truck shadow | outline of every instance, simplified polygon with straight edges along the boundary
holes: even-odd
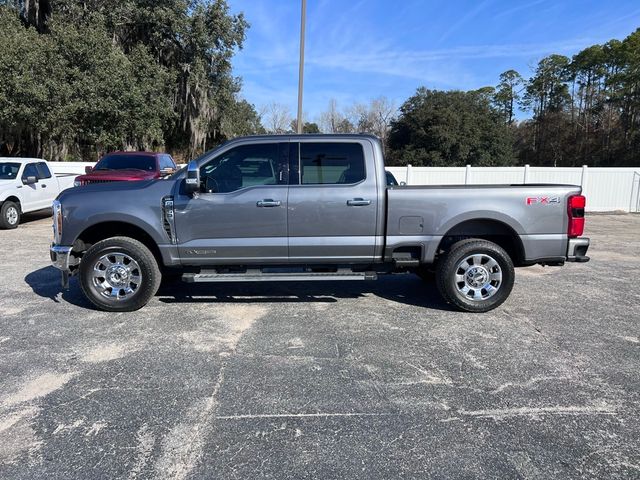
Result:
[[[77,306],[85,308],[92,309],[92,305],[86,300],[82,294],[76,278],[71,278],[69,290],[64,290],[61,285],[60,275],[60,271],[51,265],[34,271],[25,276],[25,282],[30,286],[34,293],[42,297],[47,298],[58,304],[62,300]]]
[[[427,283],[413,275],[390,275],[381,277],[376,281],[325,281],[266,283],[205,283],[187,284],[179,281],[163,284],[156,296],[163,303],[307,303],[334,303],[342,299],[353,299],[372,295],[399,303],[439,310],[452,311],[451,307],[442,300],[437,291],[434,283]]]
[[[29,223],[48,218],[52,217],[52,212],[50,208],[46,209],[33,212],[23,213],[20,220],[20,224]]]
[[[384,275],[376,281],[325,282],[321,281],[312,282],[252,283],[205,283],[189,284],[178,281],[163,283],[156,295],[159,301],[168,304],[191,303],[244,303],[248,304],[263,303],[334,303],[342,299],[355,299],[371,295],[404,304],[432,309],[451,311],[451,307],[440,298],[433,283],[427,283],[412,275]],[[51,266],[32,271],[25,277],[25,281],[37,295],[57,303],[64,301],[81,308],[96,309],[83,297],[76,277],[71,277],[69,290],[62,290],[59,271]]]

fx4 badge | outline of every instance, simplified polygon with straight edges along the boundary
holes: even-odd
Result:
[[[526,197],[526,204],[529,205],[539,204],[543,205],[558,204],[560,203],[560,198],[556,196],[554,197],[540,196],[542,197]]]

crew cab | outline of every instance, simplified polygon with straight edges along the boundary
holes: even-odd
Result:
[[[87,167],[86,173],[76,178],[74,185],[79,186],[94,183],[102,183],[120,181],[137,181],[155,179],[165,177],[175,172],[177,168],[171,155],[164,153],[138,151],[133,152],[112,152],[103,157],[92,167]]]
[[[537,264],[562,266],[566,261],[585,262],[590,239],[583,237],[585,200],[578,185],[548,185],[388,186],[380,140],[369,135],[293,135],[245,137],[233,140],[194,160],[167,180],[89,185],[64,191],[54,203],[54,242],[51,247],[52,263],[62,271],[63,284],[68,285],[68,276],[77,274],[83,293],[98,308],[111,311],[132,311],[145,305],[158,290],[163,273],[180,271],[185,282],[321,281],[372,280],[383,274],[413,272],[424,278],[435,276],[435,284],[445,300],[461,310],[483,313],[503,303],[514,286],[514,267]]]
[[[63,189],[71,187],[75,175],[69,175],[57,176],[53,175],[49,165],[44,159],[26,158],[0,157],[0,229],[9,229],[16,228],[20,224],[21,214],[50,208],[53,201]]]

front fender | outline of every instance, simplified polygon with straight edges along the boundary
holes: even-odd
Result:
[[[62,244],[71,245],[87,229],[103,223],[117,222],[134,226],[143,231],[158,245],[169,244],[170,240],[165,231],[162,222],[162,198],[171,193],[173,182],[159,181],[141,183],[135,182],[112,184],[99,184],[95,186],[82,187],[66,190],[59,196],[62,207],[63,217]]]
[[[12,197],[16,198],[21,205],[23,204],[23,199],[21,194],[17,188],[13,189],[8,189],[1,192],[0,193],[0,203],[2,203],[6,201],[10,198]]]
[[[94,215],[81,224],[81,228],[73,228],[71,232],[67,229],[63,230],[62,244],[67,245],[71,245],[86,231],[102,224],[113,223],[118,223],[130,225],[138,228],[142,230],[147,234],[159,245],[168,242],[167,238],[163,238],[162,234],[157,229],[159,225],[154,225],[146,221],[141,217],[129,214],[122,214],[115,215],[108,213]],[[74,218],[73,216],[69,217],[66,214],[64,220],[69,225]]]

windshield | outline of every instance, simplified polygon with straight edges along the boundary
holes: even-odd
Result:
[[[134,155],[128,154],[126,155],[113,154],[103,157],[96,165],[94,170],[113,170],[132,169],[148,171],[156,171],[156,161],[155,157],[146,155]]]
[[[18,172],[20,168],[20,163],[0,163],[0,180],[12,180],[17,178]]]

